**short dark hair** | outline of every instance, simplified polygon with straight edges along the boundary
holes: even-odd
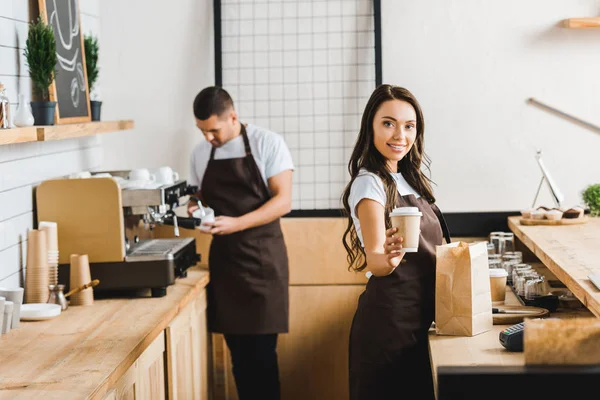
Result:
[[[212,86],[204,89],[196,96],[193,105],[193,111],[196,118],[200,120],[206,120],[213,115],[221,116],[226,111],[233,107],[233,100],[227,91],[220,87]]]

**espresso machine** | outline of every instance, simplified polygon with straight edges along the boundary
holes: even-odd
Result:
[[[70,254],[87,254],[90,262],[91,280],[97,279],[101,282],[93,290],[99,297],[130,296],[146,296],[149,292],[152,297],[165,296],[167,287],[174,283],[176,278],[187,276],[187,269],[200,261],[200,255],[196,253],[195,238],[179,238],[178,226],[194,229],[201,221],[193,218],[182,218],[180,222],[174,212],[181,197],[194,192],[196,188],[188,186],[185,180],[179,180],[172,183],[142,188],[130,188],[118,182],[125,182],[128,171],[106,171],[101,176],[108,174],[112,177],[65,179],[55,179],[42,182],[36,190],[37,221],[55,221],[58,225],[59,257],[58,281],[69,290]],[[140,221],[148,231],[158,224],[172,225],[175,237],[166,239],[127,237],[125,221]]]

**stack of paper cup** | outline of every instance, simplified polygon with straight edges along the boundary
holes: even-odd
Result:
[[[87,254],[80,255],[76,254],[71,254],[70,259],[70,285],[69,290],[75,289],[87,283],[91,282],[91,277],[89,263],[89,259]],[[93,295],[93,289],[91,287],[70,296],[70,305],[92,305],[94,300]]]
[[[49,288],[48,290],[49,278],[48,257],[46,231],[40,230],[28,230],[27,257],[26,278],[25,293],[25,303],[45,303],[49,295]]]
[[[57,222],[41,221],[39,224],[39,230],[42,230],[46,232],[48,252],[49,281],[49,284],[55,285],[58,284],[58,264],[59,254],[58,245]]]
[[[1,317],[0,318],[0,333],[2,332],[3,326],[3,317],[5,305],[6,300],[5,297],[0,297],[0,316],[3,316]]]
[[[24,289],[20,287],[12,288],[0,287],[0,299],[4,298],[7,301],[12,301],[14,306],[13,310],[12,323],[12,328],[18,328],[20,325],[20,311],[22,303],[23,303]]]

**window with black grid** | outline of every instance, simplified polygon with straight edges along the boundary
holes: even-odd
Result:
[[[348,181],[347,164],[359,130],[362,111],[376,83],[375,24],[372,0],[338,0],[314,1],[220,0],[220,69],[221,85],[232,95],[241,120],[275,131],[283,136],[290,149],[296,168],[293,184],[293,210],[339,209],[342,190]]]

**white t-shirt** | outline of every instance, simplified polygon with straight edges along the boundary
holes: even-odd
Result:
[[[354,181],[351,188],[349,199],[349,205],[351,209],[351,215],[355,229],[362,245],[364,245],[360,223],[356,213],[356,208],[359,202],[363,199],[370,199],[376,201],[385,207],[387,197],[385,191],[384,183],[379,176],[364,169],[361,169],[358,176]],[[390,173],[395,181],[399,195],[403,196],[413,194],[417,199],[421,196],[410,186],[401,173]]]
[[[294,166],[290,152],[282,136],[276,133],[256,126],[248,123],[246,130],[252,154],[263,178],[268,187],[267,180],[272,177],[286,170],[293,170]],[[189,184],[197,186],[201,189],[202,182],[210,157],[212,146],[209,141],[203,140],[193,149],[190,159],[190,171]],[[214,159],[220,159],[239,158],[245,156],[244,138],[240,135],[215,150]]]

